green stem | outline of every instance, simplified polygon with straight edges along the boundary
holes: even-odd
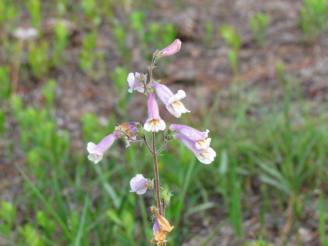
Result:
[[[158,165],[157,154],[155,140],[155,136],[156,138],[154,131],[152,134],[152,152],[154,169],[155,181],[156,200],[156,201],[158,212],[162,215],[163,214],[160,197],[160,183]]]

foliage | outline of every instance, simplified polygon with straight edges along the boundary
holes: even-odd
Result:
[[[42,16],[41,15],[41,4],[40,0],[26,0],[27,8],[31,17],[32,25],[35,27],[39,27],[41,23]]]
[[[55,25],[54,31],[55,37],[53,45],[52,55],[53,65],[55,66],[59,66],[61,63],[62,62],[64,53],[69,41],[68,39],[69,37],[69,32],[65,23],[58,21]]]
[[[233,50],[237,52],[238,52],[241,46],[241,39],[239,35],[234,27],[230,25],[223,25],[220,29],[220,34],[221,36],[229,47]]]
[[[11,85],[9,75],[9,71],[8,67],[4,66],[1,66],[0,69],[0,86],[1,84],[0,91],[0,100],[3,99],[1,100],[8,98],[11,92]]]
[[[261,45],[263,45],[264,44],[267,31],[269,23],[269,17],[268,15],[264,13],[259,12],[257,13],[251,17],[250,22],[250,26],[254,39]]]
[[[10,24],[17,16],[18,11],[17,11],[16,7],[12,2],[11,0],[1,0],[0,3],[0,24],[2,27],[7,24]]]
[[[236,75],[238,74],[238,55],[241,45],[241,38],[234,27],[230,25],[223,25],[220,29],[219,31],[221,36],[229,47],[230,49],[228,52],[228,59],[232,70],[235,76]]]
[[[328,4],[326,0],[304,0],[304,4],[301,9],[300,12],[300,20],[299,20],[301,28],[304,34],[305,39],[309,40],[313,40],[320,36],[320,33],[327,27],[328,15]]]
[[[48,61],[48,52],[49,46],[47,42],[43,41],[39,43],[31,43],[28,53],[28,63],[31,67],[32,74],[36,77],[39,78],[46,75],[50,69]]]
[[[103,73],[105,73],[105,69],[104,68],[105,64],[103,63],[104,57],[103,53],[98,51],[97,48],[97,39],[98,35],[96,31],[92,31],[92,32],[86,34],[84,38],[83,37],[82,48],[80,54],[80,66],[83,71],[89,76],[94,79],[96,79],[100,77],[102,77]]]

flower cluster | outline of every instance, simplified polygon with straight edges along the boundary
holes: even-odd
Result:
[[[148,116],[143,125],[136,122],[123,123],[117,126],[113,132],[104,138],[97,144],[91,142],[87,143],[88,159],[96,164],[102,160],[104,154],[118,138],[123,138],[128,145],[133,142],[140,141],[145,143],[153,156],[154,162],[156,199],[157,203],[157,208],[154,213],[153,235],[154,234],[153,242],[159,245],[165,244],[168,233],[172,231],[173,228],[168,221],[163,215],[164,205],[162,204],[164,199],[160,198],[160,189],[155,138],[156,133],[161,132],[165,135],[173,136],[184,144],[188,148],[189,148],[199,161],[204,164],[211,164],[214,160],[216,156],[216,152],[210,147],[211,141],[209,137],[209,130],[203,131],[198,130],[186,125],[176,124],[171,124],[167,127],[167,123],[161,118],[157,100],[159,99],[169,113],[176,118],[180,118],[184,113],[190,113],[182,101],[186,96],[185,90],[179,90],[174,92],[167,86],[154,79],[152,71],[155,66],[156,61],[161,57],[170,56],[178,52],[181,47],[181,41],[177,39],[167,47],[154,53],[152,63],[147,74],[137,73],[129,73],[127,80],[129,93],[137,92],[147,96],[147,102]],[[140,195],[146,194],[147,190],[153,188],[153,180],[147,179],[142,174],[138,174],[130,180],[130,191]],[[147,141],[147,132],[152,132],[152,150]]]
[[[144,130],[148,132],[155,132],[164,131],[167,127],[165,121],[161,118],[157,101],[156,96],[158,97],[170,114],[177,118],[180,118],[182,114],[191,112],[184,105],[181,100],[185,98],[186,94],[184,90],[179,90],[175,93],[169,88],[167,86],[156,81],[150,80],[147,84],[147,74],[137,73],[129,73],[127,80],[129,88],[128,91],[131,93],[135,91],[147,95],[148,99],[147,98],[148,117],[144,124]],[[180,141],[194,153],[198,160],[204,164],[209,164],[213,162],[216,156],[215,152],[210,146],[211,140],[208,136],[209,130],[203,131],[203,132],[186,125],[171,124],[169,128]],[[127,144],[136,139],[137,129],[137,122],[131,122],[129,123],[124,123],[116,127],[115,131],[104,138],[97,145],[93,143],[88,143],[87,148],[89,154],[88,158],[95,163],[98,163],[103,157],[104,152],[109,148],[110,148],[114,141],[121,137],[125,137],[128,141]],[[173,55],[179,51],[181,47],[181,41],[177,39],[171,44],[163,50],[155,52],[155,56],[156,58]]]
[[[175,94],[166,86],[158,82],[151,82],[148,86],[144,81],[145,75],[141,75],[138,73],[130,73],[128,78],[129,86],[129,92],[134,90],[143,93],[148,92],[148,117],[144,125],[144,130],[150,132],[164,131],[166,128],[166,122],[160,117],[158,103],[157,103],[155,94],[165,106],[169,113],[175,117],[180,118],[182,114],[191,112],[184,105],[181,100],[187,96],[184,90],[178,90]],[[211,140],[208,136],[209,130],[203,132],[186,125],[171,124],[169,128],[174,134],[176,138],[180,140],[184,144],[194,153],[198,160],[204,164],[209,164],[213,162],[216,156],[215,151],[210,146]],[[154,93],[151,89],[154,89]]]

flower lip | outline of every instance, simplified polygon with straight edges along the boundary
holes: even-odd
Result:
[[[216,154],[216,153],[213,148],[209,147],[207,149],[203,149],[198,152],[196,156],[199,161],[206,165],[210,164],[215,160]]]
[[[207,149],[209,146],[210,148],[211,138],[204,138],[206,139],[199,140],[195,142],[195,147],[198,149]]]
[[[96,144],[92,142],[88,142],[87,147],[87,151],[92,154],[101,154],[101,152],[97,150],[97,146]]]
[[[188,113],[191,111],[187,109],[186,109],[184,105],[181,101],[174,101],[174,102],[166,106],[167,109],[171,114],[177,118],[180,118],[183,113]]]
[[[103,153],[101,153],[101,152],[97,150],[97,145],[92,142],[89,142],[87,145],[87,150],[89,154],[88,157],[88,159],[96,164],[101,161],[103,157]]]
[[[166,122],[161,119],[149,119],[145,122],[144,127],[144,129],[149,132],[153,132],[164,131],[166,127]]]
[[[186,96],[186,94],[184,90],[178,90],[176,94],[173,95],[169,98],[168,103],[171,104],[175,102],[175,101],[179,101],[185,98]]]
[[[182,141],[182,143],[186,145],[186,147],[190,149],[194,154],[199,161],[204,164],[210,164],[214,161],[216,156],[216,152],[210,147],[208,147],[204,149],[197,149],[195,145],[195,144],[196,143],[186,136],[178,133],[177,135],[176,133],[176,137]]]

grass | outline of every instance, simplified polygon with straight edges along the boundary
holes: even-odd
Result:
[[[68,31],[61,22],[56,28],[54,36],[57,41],[53,44],[47,35],[41,33],[38,39],[23,43],[11,42],[9,29],[18,22],[19,6],[11,1],[0,0],[0,14],[7,3],[10,11],[0,17],[0,22],[6,32],[1,38],[3,52],[6,62],[0,69],[0,134],[5,143],[3,154],[6,163],[15,167],[21,179],[18,196],[0,202],[0,239],[11,245],[109,245],[137,245],[149,245],[149,240],[152,236],[151,221],[149,215],[150,197],[140,198],[129,193],[129,180],[134,174],[140,172],[152,177],[151,156],[136,145],[125,149],[123,142],[117,143],[100,165],[93,165],[86,158],[85,146],[79,150],[72,146],[73,137],[70,131],[58,128],[56,118],[56,92],[58,88],[57,78],[69,61],[64,52],[71,48]],[[234,230],[236,238],[247,239],[247,229],[244,222],[251,209],[247,201],[254,194],[260,198],[258,206],[260,210],[259,218],[261,229],[254,241],[245,245],[270,245],[270,230],[266,222],[267,216],[277,212],[284,220],[284,224],[278,234],[284,240],[302,225],[306,209],[311,208],[314,214],[318,234],[322,245],[327,245],[326,224],[327,218],[326,195],[324,187],[326,183],[328,142],[327,105],[321,103],[315,104],[304,96],[299,83],[285,72],[283,65],[278,65],[276,71],[281,96],[265,104],[259,101],[255,91],[240,83],[235,82],[223,92],[219,92],[209,111],[198,117],[203,121],[197,127],[203,129],[210,128],[214,147],[218,154],[216,162],[205,168],[179,143],[173,142],[169,150],[159,157],[161,180],[164,185],[169,185],[173,194],[166,214],[175,227],[167,245],[179,245],[193,237],[191,230],[206,221],[210,224],[208,237],[203,240],[203,245],[210,243],[223,224],[229,223]],[[125,45],[128,34],[132,32],[144,58],[149,57],[149,50],[159,48],[175,38],[177,33],[172,23],[164,24],[160,22],[146,22],[147,17],[142,10],[133,10],[130,18],[124,22],[114,15],[113,6],[106,1],[83,0],[81,6],[73,6],[72,1],[60,0],[54,8],[60,16],[68,16],[67,10],[74,10],[75,18],[88,30],[83,33],[76,62],[85,77],[96,82],[109,77],[118,96],[118,110],[109,116],[105,125],[96,114],[88,113],[81,117],[81,142],[97,141],[114,128],[115,124],[126,117],[126,108],[132,107],[126,88],[125,79],[130,68],[131,47]],[[10,85],[10,74],[18,75],[20,82],[34,80],[41,84],[42,104],[33,105]],[[108,69],[102,48],[98,44],[102,22],[110,25],[115,43],[113,54],[119,61],[113,70]],[[238,53],[241,48],[241,38],[232,26],[228,25],[221,29],[221,34],[233,54],[229,59],[233,72],[238,73]],[[30,0],[27,4],[30,24],[39,27],[45,17],[42,1]],[[254,23],[254,36],[266,32],[267,26]],[[210,44],[214,38],[210,35],[204,39]],[[129,5],[128,0],[115,5]],[[222,102],[227,103],[228,107],[220,108]],[[313,195],[320,194],[312,204]],[[80,8],[84,14],[78,15]],[[18,88],[26,88],[21,83]],[[210,34],[213,28],[207,27]]]
[[[282,202],[286,201],[291,208],[293,221],[297,220],[304,210],[304,189],[311,191],[319,188],[325,179],[325,157],[328,145],[328,128],[324,123],[326,119],[311,115],[311,111],[304,109],[292,114],[285,107],[289,107],[291,103],[287,98],[285,104],[275,109],[266,109],[268,113],[261,113],[260,118],[246,115],[246,111],[254,107],[250,104],[245,106],[245,101],[240,100],[240,104],[222,113],[221,117],[212,119],[217,128],[212,134],[215,148],[219,153],[219,158],[211,167],[205,168],[194,159],[187,150],[175,143],[171,154],[166,153],[160,156],[160,166],[163,183],[173,187],[173,198],[167,210],[167,216],[174,219],[173,224],[177,226],[173,234],[172,242],[180,242],[188,236],[188,225],[193,214],[202,214],[210,219],[211,211],[222,210],[227,211],[229,220],[237,235],[243,236],[243,204],[248,192],[247,183],[256,176],[266,188],[259,194]],[[83,149],[75,153],[69,152],[69,144],[60,142],[61,136],[53,132],[52,120],[45,120],[53,108],[46,112],[39,109],[19,107],[13,103],[12,108],[20,128],[21,144],[28,154],[28,165],[24,168],[17,166],[24,180],[24,192],[12,205],[19,210],[23,203],[26,210],[19,214],[28,221],[17,225],[18,234],[7,233],[14,242],[26,242],[30,245],[47,245],[51,242],[79,245],[87,245],[91,242],[101,245],[109,241],[125,245],[133,245],[135,238],[139,238],[142,245],[147,245],[146,238],[150,238],[150,219],[147,215],[145,204],[149,203],[148,199],[143,200],[130,195],[128,181],[133,174],[142,171],[150,176],[152,171],[147,164],[152,159],[135,145],[126,150],[126,154],[121,156],[122,146],[116,146],[111,152],[104,163],[95,166],[87,161]],[[97,140],[101,134],[110,131],[111,126],[101,129],[96,117],[92,115],[85,115],[83,122],[84,139]],[[227,129],[223,128],[220,119],[226,114],[235,117]],[[41,212],[47,219],[48,223],[41,225],[37,218]],[[37,234],[37,240],[40,244],[29,242],[30,234]],[[212,198],[221,195],[225,202],[219,205]],[[320,219],[321,237],[325,241],[323,226],[325,219]],[[42,121],[45,128],[38,125],[34,131],[32,126]],[[321,218],[325,218],[321,201],[320,210]],[[55,223],[55,234],[49,232]],[[282,207],[282,213],[287,207]],[[41,131],[42,138],[38,138]],[[264,107],[256,110],[265,110]]]

